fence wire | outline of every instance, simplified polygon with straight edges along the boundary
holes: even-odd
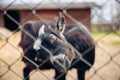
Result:
[[[86,27],[81,23],[87,24],[87,22],[88,22],[97,16],[98,22],[100,21],[100,23],[97,23],[97,25],[92,25],[91,34],[94,39],[96,48],[95,57],[95,62],[93,66],[86,60],[81,56],[85,55],[89,50],[85,51],[86,52],[82,54],[84,55],[79,54],[79,52],[75,49],[65,40],[64,43],[76,52],[80,59],[81,60],[89,66],[91,67],[89,71],[86,72],[85,79],[88,80],[120,80],[120,34],[120,26],[119,21],[120,23],[120,17],[115,17],[113,21],[113,23],[107,23],[110,22],[106,19],[102,17],[105,15],[101,15],[103,11],[102,8],[102,6],[107,4],[108,2],[108,0],[103,0],[99,8],[96,6],[98,9],[94,9],[94,13],[89,17],[88,17],[80,22],[76,19],[70,14],[69,15],[68,9],[78,0],[70,0],[66,5],[62,5],[58,4],[56,0],[50,0],[50,3],[55,6],[58,10],[62,11],[66,18],[67,18],[73,23],[80,27],[80,29],[84,29],[86,31]],[[16,24],[19,26],[18,28],[13,31],[10,31],[4,28],[0,28],[0,80],[23,80],[23,76],[22,72],[25,65],[21,60],[23,57],[37,67],[37,69],[33,71],[32,72],[30,75],[30,79],[32,80],[36,80],[40,79],[45,80],[53,80],[53,78],[55,74],[54,70],[40,70],[39,67],[43,66],[48,60],[49,62],[49,58],[44,61],[43,62],[43,63],[39,65],[27,57],[23,55],[23,51],[22,50],[18,45],[18,44],[20,41],[21,36],[20,38],[21,31],[25,32],[26,34],[34,40],[35,40],[35,37],[30,34],[25,30],[24,30],[22,25],[26,23],[26,22],[31,16],[35,16],[37,19],[35,20],[40,20],[47,24],[49,27],[50,25],[50,23],[40,15],[39,14],[37,11],[39,10],[38,7],[40,7],[46,0],[42,0],[38,1],[34,7],[29,4],[24,0],[19,0],[27,9],[31,11],[26,17],[19,22],[13,17],[9,14],[8,13],[9,8],[13,6],[13,5],[17,3],[17,0],[10,0],[9,4],[8,5],[4,7],[0,5],[0,9],[1,13],[0,14],[0,18],[3,18],[1,17],[6,16]],[[73,69],[69,71],[67,75],[67,80],[77,80],[77,74],[75,69]],[[42,46],[49,54],[53,54],[50,51],[43,46]],[[90,4],[88,4],[90,3],[86,3],[83,5],[90,6],[94,6]],[[115,0],[118,4],[119,8],[120,7],[119,0]],[[62,65],[63,64],[58,63],[58,64],[64,68]],[[101,22],[106,22],[107,24],[108,25],[102,23]],[[63,75],[65,74],[61,74],[58,78]],[[77,62],[73,63],[74,64],[78,63]],[[86,0],[81,0],[84,1],[88,1]],[[120,10],[120,8],[119,9],[118,14]],[[89,32],[86,32],[87,33],[89,34]],[[30,47],[29,45],[28,50]],[[60,0],[59,3],[61,3]],[[105,29],[109,28],[108,29],[108,30]],[[90,50],[92,48],[91,46]]]

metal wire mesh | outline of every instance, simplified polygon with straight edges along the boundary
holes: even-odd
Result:
[[[18,0],[29,10],[30,10],[29,14],[27,14],[25,18],[23,18],[20,22],[18,21],[7,12],[11,9],[16,2],[17,4],[17,0],[10,0],[9,4],[8,5],[3,7],[1,4],[0,9],[1,12],[0,15],[1,19],[4,16],[6,16],[16,24],[19,26],[18,28],[13,31],[12,32],[5,29],[1,28],[0,33],[0,80],[21,80],[23,79],[23,75],[22,72],[25,65],[24,64],[21,60],[22,57],[26,58],[28,60],[32,63],[37,67],[37,69],[33,71],[30,75],[31,80],[36,80],[40,79],[45,80],[53,80],[54,74],[55,76],[54,70],[45,70],[43,71],[38,68],[43,65],[45,65],[43,64],[49,60],[50,59],[45,60],[41,65],[38,65],[35,63],[30,59],[23,55],[23,53],[21,49],[18,45],[18,44],[20,41],[20,35],[21,31],[23,31],[33,39],[35,39],[35,37],[30,34],[22,28],[22,25],[28,21],[31,16],[35,16],[37,18],[34,20],[41,20],[47,24],[48,26],[49,24],[49,22],[40,15],[39,15],[37,11],[43,6],[41,6],[45,1],[46,0],[41,0],[36,3],[36,5],[32,6],[29,4],[24,0]],[[120,80],[120,36],[120,27],[119,20],[120,22],[120,17],[116,17],[118,18],[114,18],[114,23],[107,25],[107,27],[102,23],[99,24],[92,27],[91,32],[92,35],[96,44],[95,62],[93,66],[83,58],[81,56],[83,55],[79,55],[81,60],[85,62],[87,65],[92,66],[90,70],[86,72],[86,80]],[[85,27],[81,27],[82,23],[86,23],[93,19],[96,15],[100,21],[109,23],[108,22],[101,14],[102,12],[102,7],[98,8],[98,10],[94,9],[94,14],[93,14],[89,17],[86,18],[80,22],[72,16],[67,12],[71,5],[75,4],[74,2],[78,0],[71,0],[67,3],[64,5],[60,5],[61,2],[58,4],[56,0],[51,0],[52,5],[56,7],[56,8],[64,13],[65,17],[67,17],[72,23],[77,24],[80,28],[84,28],[85,30]],[[77,80],[77,74],[75,69],[73,69],[69,71],[67,75],[67,80]],[[100,6],[107,4],[109,2],[106,0],[104,0],[101,4]],[[98,31],[100,30],[94,31],[94,27],[95,29],[102,29],[101,26],[102,24],[103,30],[104,31]],[[69,45],[69,47],[73,48],[70,44],[65,41],[65,44]],[[93,6],[93,5],[86,3],[83,5],[89,6]],[[51,52],[45,48],[45,50],[47,50],[51,55]],[[119,6],[119,0],[117,0],[118,4]],[[78,52],[74,49],[75,52],[78,53]],[[108,30],[105,29],[109,28],[108,29]],[[43,46],[42,46],[43,48],[45,47]],[[84,1],[86,0],[82,0]]]

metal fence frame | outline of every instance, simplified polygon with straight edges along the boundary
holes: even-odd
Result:
[[[0,48],[0,50],[6,45],[8,44],[15,49],[20,53],[21,53],[21,56],[17,59],[12,64],[8,64],[7,62],[0,58],[0,61],[5,64],[7,65],[8,70],[1,75],[0,74],[0,78],[5,76],[9,71],[11,71],[22,80],[24,78],[21,76],[13,70],[11,69],[11,65],[12,66],[19,60],[23,57],[30,61],[32,63],[37,67],[37,69],[39,69],[39,67],[43,65],[44,63],[48,61],[50,59],[45,60],[43,63],[43,64],[39,65],[35,64],[34,62],[23,55],[23,52],[22,52],[18,49],[11,43],[8,41],[13,35],[17,33],[18,30],[15,30],[15,32],[14,30],[10,36],[6,38],[3,33],[0,32],[0,36],[2,36],[4,38],[5,44],[3,44]],[[97,69],[96,70],[93,66],[91,69],[95,71],[94,72],[88,79],[87,77],[87,80],[91,79],[94,75],[97,75],[101,80],[105,80],[103,76],[102,76],[97,72],[99,71],[104,67],[111,62],[112,62],[120,68],[120,64],[118,62],[114,61],[114,59],[113,58],[119,55],[120,51],[120,50],[116,53],[114,55],[110,55],[109,52],[108,52],[100,46],[98,47],[103,50],[110,58],[110,60],[99,68]],[[72,3],[73,5],[74,1],[75,0],[73,0],[64,8],[63,8],[60,6],[55,2],[53,1],[55,0],[51,0],[54,5],[59,9],[62,10],[62,11],[66,17],[70,19],[73,23],[77,24],[80,28],[81,29],[85,29],[86,32],[86,28],[84,26],[68,13],[67,12],[67,8],[69,8]],[[23,29],[19,22],[18,22],[8,14],[7,15],[7,10],[11,5],[15,3],[16,0],[14,0],[5,8],[0,10],[4,11],[2,12],[4,13],[0,15],[1,16],[6,15],[8,17],[18,25],[19,25],[19,29],[23,31],[33,39],[35,40],[34,36],[33,36],[26,31],[24,30]],[[109,26],[113,28],[112,31],[110,31],[100,37],[95,41],[96,45],[100,45],[98,43],[99,41],[107,36],[109,36],[109,34],[113,33],[117,36],[120,37],[120,33],[119,35],[117,28],[116,30],[116,25],[111,25]],[[41,6],[41,3],[43,0],[38,3],[34,8],[32,8],[22,0],[21,0],[28,8],[29,9],[31,10],[33,14],[41,20],[45,22],[45,23],[49,25],[50,24],[46,22],[46,20],[36,13],[37,10],[36,9],[40,4]],[[65,44],[75,51],[82,61],[86,63],[87,65],[92,66],[92,65],[83,58],[82,55],[80,55],[78,51],[71,46],[71,44],[69,44],[65,39],[64,43],[65,41]],[[91,16],[84,20],[85,21],[89,19],[91,19],[95,16],[94,15],[100,16],[98,17],[102,17],[98,14],[97,15],[97,10],[96,13],[92,16]],[[38,70],[40,73],[49,80],[50,80],[46,75],[39,70]],[[44,48],[47,52],[51,54],[51,52],[43,46],[41,47]],[[74,79],[76,80],[71,74],[67,74],[74,80]],[[102,2],[102,5],[106,4],[107,0],[105,0],[103,4]],[[119,23],[120,19],[119,19],[115,22],[118,23]],[[108,20],[102,19],[103,21],[107,21]],[[35,72],[31,74],[31,75],[35,73]],[[119,1],[117,0],[118,2],[119,4]],[[117,26],[120,27],[120,25]],[[88,5],[90,4],[85,4]],[[61,65],[60,62],[59,64]],[[29,17],[28,15],[27,17]],[[87,31],[86,33],[88,33]],[[61,75],[63,75],[62,73]],[[120,76],[119,79],[120,80]]]

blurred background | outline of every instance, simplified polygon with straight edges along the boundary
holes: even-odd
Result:
[[[45,22],[45,23],[49,25],[49,22],[46,20],[49,20],[56,25],[55,21],[57,20],[58,14],[59,12],[63,12],[65,16],[67,23],[68,24],[73,25],[71,24],[76,24],[85,25],[85,26],[91,33],[96,45],[96,53],[95,62],[91,69],[90,70],[86,72],[86,80],[120,80],[120,0],[68,0],[0,0],[0,80],[21,80],[23,79],[22,70],[25,66],[21,59],[23,55],[22,49],[18,46],[19,43],[21,38],[20,34],[21,34],[22,25],[26,23],[28,21],[34,21],[41,20]],[[39,70],[34,70],[31,74],[30,76],[31,80],[39,80],[37,79],[46,80],[53,80],[54,74],[54,70],[50,69],[52,70],[47,70],[43,71]],[[77,74],[75,69],[71,69],[73,70],[70,70],[67,76],[67,80],[77,80]]]

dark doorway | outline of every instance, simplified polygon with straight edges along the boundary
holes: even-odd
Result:
[[[4,24],[6,28],[12,31],[16,30],[17,28],[18,30],[18,24],[17,24],[13,21],[16,20],[14,21],[20,22],[20,18],[19,13],[17,10],[7,10],[7,14],[11,17],[12,17],[12,19],[10,18],[6,15],[4,15]],[[13,18],[14,20],[12,20]]]

